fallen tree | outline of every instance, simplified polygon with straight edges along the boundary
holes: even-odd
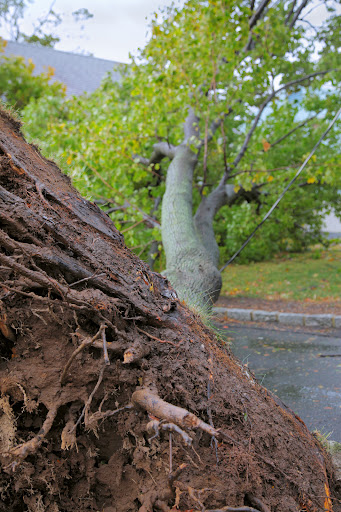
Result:
[[[328,458],[302,421],[256,381],[250,371],[235,359],[224,344],[180,301],[166,279],[153,272],[126,248],[123,238],[106,215],[79,195],[54,163],[43,158],[36,147],[28,145],[20,134],[18,123],[2,112],[0,116],[0,277],[0,319],[1,339],[0,381],[1,511],[134,511],[145,512],[174,510],[268,512],[341,511]]]

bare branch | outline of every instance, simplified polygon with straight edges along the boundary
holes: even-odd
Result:
[[[293,17],[289,24],[289,27],[292,28],[296,22],[300,15],[302,11],[306,6],[308,4],[309,0],[303,0],[301,4],[294,13],[293,16]]]
[[[260,120],[262,114],[266,107],[278,93],[289,88],[294,85],[298,84],[317,76],[322,76],[330,72],[331,70],[315,72],[305,76],[289,82],[285,84],[276,90],[269,94],[260,107],[257,115],[249,131],[246,136],[241,148],[233,163],[233,167],[237,166],[243,157],[246,151],[252,136]],[[227,179],[226,172],[225,174],[225,180]]]
[[[270,0],[262,0],[256,11],[253,14],[249,21],[249,26],[250,30],[253,28],[261,17],[266,7],[270,2]]]
[[[303,18],[299,18],[299,21],[303,22],[308,24],[313,31],[314,29],[315,34],[317,35],[318,33],[316,27],[314,27],[314,25],[309,21]]]
[[[315,115],[309,118],[308,118],[300,124],[295,127],[284,135],[271,144],[271,148],[270,149],[284,140],[300,128],[304,126],[309,122],[317,117],[317,114],[315,114]]]
[[[293,2],[292,2],[290,10],[285,20],[286,25],[289,21],[295,9],[297,2],[297,0],[293,0]]]

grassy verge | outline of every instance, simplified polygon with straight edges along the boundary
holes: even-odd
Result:
[[[272,300],[278,299],[308,301],[341,301],[341,245],[335,245],[326,250],[317,247],[308,253],[279,257],[269,262],[255,263],[244,265],[232,264],[223,273],[223,284],[222,295],[229,296],[255,297]]]

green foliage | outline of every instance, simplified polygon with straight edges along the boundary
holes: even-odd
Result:
[[[9,105],[20,111],[32,100],[49,96],[53,102],[55,97],[63,98],[65,91],[62,85],[58,82],[50,83],[50,80],[53,75],[53,68],[49,68],[45,74],[34,75],[34,65],[32,61],[26,62],[24,58],[20,57],[7,57],[2,53],[6,42],[0,39],[0,97]]]
[[[291,2],[275,2],[253,28],[250,45],[250,2],[245,0],[188,0],[182,9],[171,6],[153,18],[149,43],[122,73],[121,83],[113,83],[108,76],[95,93],[63,102],[44,98],[30,103],[24,113],[26,133],[43,144],[44,150],[58,156],[80,190],[93,200],[108,201],[117,227],[124,231],[126,242],[145,258],[153,239],[160,241],[160,230],[145,217],[151,215],[160,223],[160,199],[164,193],[168,159],[148,164],[155,143],[163,141],[176,146],[184,141],[183,125],[189,106],[197,114],[200,135],[209,139],[200,152],[193,180],[193,208],[218,185],[225,171],[230,170],[227,182],[239,190],[260,192],[255,200],[247,203],[243,198],[231,208],[223,207],[216,216],[215,227],[223,261],[236,250],[259,221],[294,174],[335,113],[339,103],[340,89],[339,47],[340,39],[339,19],[332,13],[323,25],[314,32],[307,23],[290,28],[287,19]],[[336,190],[341,187],[339,147],[340,127],[339,122],[280,206],[245,251],[243,259],[261,260],[283,250],[301,251],[320,236],[321,214],[332,207],[341,215],[341,209]],[[319,73],[304,81],[287,86],[269,102],[252,134],[245,153],[241,154],[241,147],[264,101],[274,89],[315,73]],[[197,153],[198,140],[194,137],[188,144]],[[218,129],[211,133],[210,128],[219,118]]]

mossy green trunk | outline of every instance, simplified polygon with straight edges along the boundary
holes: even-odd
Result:
[[[166,257],[166,269],[165,273],[181,299],[185,300],[189,304],[208,311],[219,296],[222,282],[220,274],[210,254],[201,241],[194,224],[192,206],[192,188],[193,172],[197,162],[197,155],[184,143],[176,148],[175,155],[167,171],[166,190],[163,198],[162,209],[162,236]]]

